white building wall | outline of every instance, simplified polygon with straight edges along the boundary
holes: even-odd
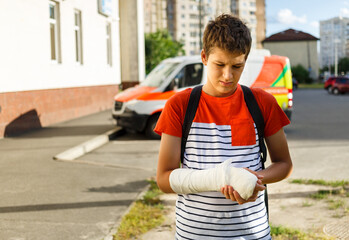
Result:
[[[142,82],[145,78],[146,74],[145,63],[145,46],[144,41],[145,43],[145,39],[144,32],[145,34],[144,27],[144,13],[143,8],[144,10],[144,4],[143,0],[137,0],[137,23],[138,21],[137,27],[138,47],[138,63],[139,77],[139,81]]]
[[[113,0],[113,13],[111,17],[106,17],[97,12],[97,1],[83,0],[56,1],[60,7],[61,63],[52,62],[50,55],[49,1],[37,0],[12,0],[10,1],[0,1],[0,27],[1,31],[0,46],[0,92],[9,92],[73,87],[107,85],[120,83],[120,58],[118,0]],[[82,25],[83,65],[75,63],[74,14],[74,9],[81,10]],[[113,63],[111,67],[107,64],[106,35],[106,24],[109,20],[112,25],[112,53]]]

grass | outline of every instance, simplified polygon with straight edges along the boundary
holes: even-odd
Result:
[[[307,201],[304,201],[302,204],[303,207],[309,207],[314,205],[314,204]]]
[[[349,197],[348,193],[349,181],[343,181],[345,180],[337,181],[329,181],[321,180],[301,179],[294,179],[289,181],[291,182],[289,183],[300,184],[307,184],[324,186],[328,186],[333,187],[338,189],[323,190],[319,190],[317,193],[313,194],[310,195],[311,198],[318,199],[324,199],[328,197],[329,196],[335,195],[339,195]]]
[[[284,227],[282,226],[275,226],[271,225],[271,235],[273,238],[273,240],[321,240],[325,240],[334,239],[325,236],[312,233],[306,233],[296,229]]]
[[[322,180],[302,179],[292,179],[294,180],[290,180],[290,183],[298,184],[317,185],[325,186],[338,187],[342,187],[349,186],[349,181],[342,180],[338,181],[328,181]]]
[[[339,190],[318,190],[318,192],[310,195],[311,198],[316,199],[324,199],[328,197],[328,196],[337,195],[338,195],[342,192]]]
[[[159,198],[161,192],[158,188],[155,181],[151,180],[149,182],[150,186],[149,190],[145,193],[142,199],[136,201],[133,205],[129,212],[123,217],[119,226],[117,232],[114,236],[113,240],[120,240],[135,239],[142,234],[147,232],[152,229],[160,225],[164,220],[163,211],[164,207]]]
[[[345,202],[342,200],[335,200],[331,199],[330,201],[329,199],[329,209],[334,210],[338,209],[339,208],[343,208],[341,207],[345,208]]]
[[[301,184],[311,184],[315,185],[328,186],[335,189],[323,190],[318,190],[316,193],[309,195],[310,198],[319,200],[326,199],[328,204],[328,209],[336,211],[333,217],[340,218],[348,214],[348,206],[346,206],[346,202],[344,199],[349,196],[349,181],[329,181],[321,180],[301,179],[294,179],[289,181],[290,183]],[[303,203],[303,206],[307,206],[306,203]]]

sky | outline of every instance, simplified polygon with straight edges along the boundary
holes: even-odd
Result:
[[[308,33],[316,37],[320,37],[319,26],[320,21],[327,20],[334,17],[349,17],[349,0],[277,0],[266,0],[266,19],[267,23],[266,36],[268,37],[273,34],[292,28],[298,30]]]

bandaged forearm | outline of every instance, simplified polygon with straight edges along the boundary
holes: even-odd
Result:
[[[230,161],[228,160],[214,168],[202,170],[184,169],[179,168],[172,171],[170,175],[170,184],[173,191],[179,194],[187,194],[211,191],[220,191],[221,187],[228,185],[232,186],[240,195],[244,199],[246,200],[252,196],[257,180],[256,176],[248,171],[242,168],[236,168],[230,165]]]

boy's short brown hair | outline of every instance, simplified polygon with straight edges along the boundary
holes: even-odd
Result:
[[[210,21],[207,25],[204,32],[203,39],[203,49],[208,57],[213,47],[217,47],[230,52],[242,54],[246,54],[246,59],[250,51],[252,41],[250,32],[248,28],[242,20],[236,17],[229,14],[222,14],[215,19]]]

